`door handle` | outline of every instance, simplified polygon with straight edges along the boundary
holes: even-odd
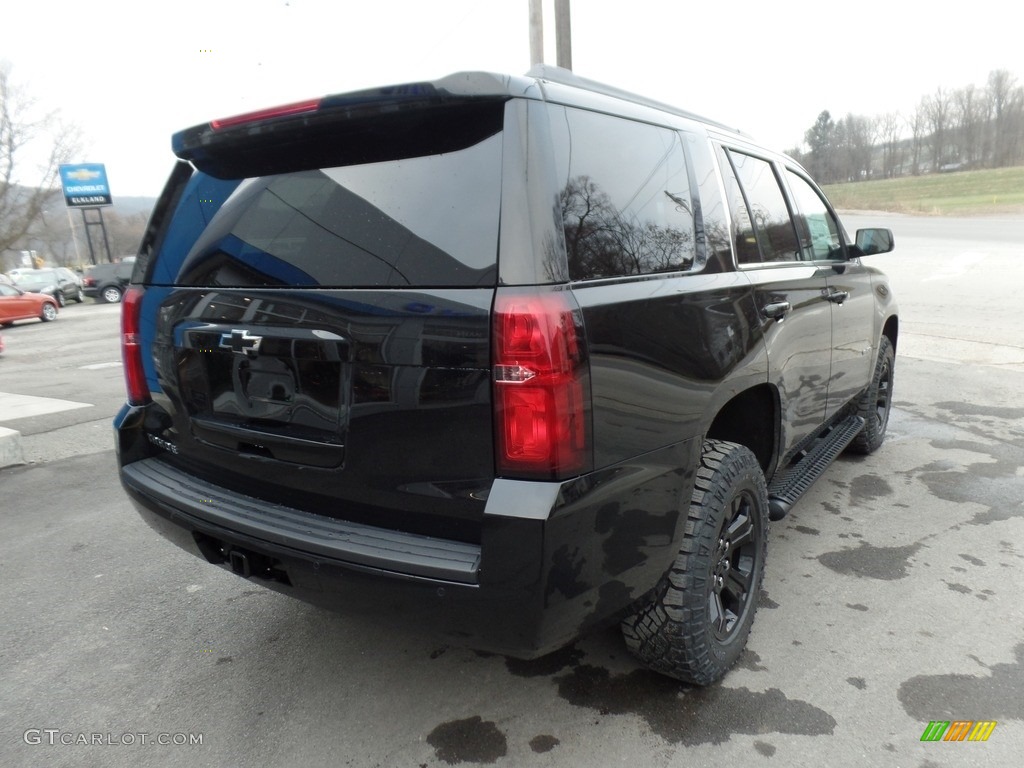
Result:
[[[790,302],[786,301],[780,301],[767,304],[762,307],[763,314],[769,318],[778,320],[782,320],[787,313],[791,311],[792,307]]]
[[[849,292],[845,291],[836,291],[828,294],[825,298],[833,303],[842,304],[849,298]]]

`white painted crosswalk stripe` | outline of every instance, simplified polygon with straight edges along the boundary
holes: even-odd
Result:
[[[36,416],[89,407],[93,407],[92,404],[53,398],[47,398],[17,394],[0,392],[0,422],[4,422]]]

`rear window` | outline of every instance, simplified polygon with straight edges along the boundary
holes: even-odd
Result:
[[[491,130],[482,139],[478,131],[468,146],[412,157],[401,147],[395,146],[396,159],[309,169],[238,179],[219,179],[198,171],[190,179],[163,239],[149,283],[185,286],[252,287],[450,287],[493,286],[497,279],[497,251],[501,177],[502,134]]]

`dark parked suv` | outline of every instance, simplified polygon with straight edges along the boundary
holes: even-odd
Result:
[[[195,555],[276,590],[346,611],[383,614],[486,650],[527,658],[551,652],[593,627],[620,621],[628,647],[651,668],[702,685],[724,676],[747,642],[762,583],[769,519],[779,519],[843,449],[869,454],[883,441],[891,402],[898,320],[890,285],[863,257],[893,249],[889,230],[863,230],[851,241],[826,199],[798,164],[721,125],[547,67],[522,78],[462,73],[438,81],[339,95],[214,122],[176,134],[172,143],[179,160],[151,219],[122,312],[128,403],[115,420],[121,481],[143,517],[154,529]]]
[[[102,303],[117,303],[121,301],[125,290],[131,278],[134,266],[134,259],[112,263],[103,263],[91,266],[87,268],[83,278],[83,288],[85,295],[93,298]]]

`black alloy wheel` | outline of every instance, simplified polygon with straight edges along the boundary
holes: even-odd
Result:
[[[895,358],[894,349],[890,340],[884,334],[880,339],[878,357],[871,382],[861,395],[857,407],[857,414],[865,419],[865,426],[849,445],[848,451],[866,455],[872,453],[880,447],[884,440],[891,412],[893,391]]]
[[[743,445],[708,439],[703,445],[679,553],[670,570],[638,605],[637,611],[620,622],[627,648],[652,670],[689,683],[706,686],[720,680],[736,662],[745,646],[751,630],[764,575],[769,521],[767,489],[763,472],[754,454]]]
[[[717,639],[724,642],[735,631],[756,598],[752,590],[755,579],[755,567],[758,560],[754,521],[756,502],[749,490],[743,490],[733,498],[728,516],[723,522],[723,530],[719,535],[715,552],[712,558],[713,566],[708,608],[710,623]]]

